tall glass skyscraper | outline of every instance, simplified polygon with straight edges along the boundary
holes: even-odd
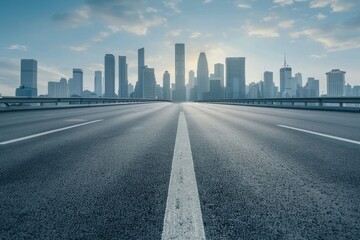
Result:
[[[105,57],[105,91],[104,96],[107,97],[111,97],[109,98],[115,97],[115,59],[114,55],[110,54],[106,54]]]
[[[163,76],[163,99],[166,100],[171,100],[170,85],[170,75],[168,71],[165,71],[164,75]]]
[[[37,61],[33,59],[22,59],[21,62],[20,86],[20,87],[16,89],[16,96],[23,96],[36,97],[37,95]]]
[[[209,75],[208,64],[206,56],[207,55],[203,52],[201,52],[198,59],[197,68],[197,88],[198,92],[197,96],[197,100],[204,100],[206,95],[209,91]]]
[[[142,71],[145,66],[145,52],[144,48],[140,48],[139,50],[138,48],[138,80],[135,87],[135,97],[139,98],[143,98],[144,96],[144,90],[143,75]]]
[[[127,98],[128,96],[128,66],[126,62],[126,56],[119,56],[119,89],[118,94],[120,98]]]
[[[94,91],[98,97],[102,96],[103,92],[102,87],[102,71],[95,71],[94,84]]]
[[[173,96],[173,101],[186,101],[186,97],[185,78],[185,45],[182,43],[179,43],[175,44],[175,96]]]
[[[84,70],[75,68],[74,70],[73,68],[73,77],[71,81],[72,83],[71,85],[70,96],[76,96],[81,97],[83,92],[83,71]]]
[[[226,98],[245,98],[245,58],[243,57],[230,57],[226,59]]]
[[[327,77],[327,96],[330,97],[340,97],[345,96],[345,76],[346,72],[338,69],[334,69],[329,72],[326,73]]]

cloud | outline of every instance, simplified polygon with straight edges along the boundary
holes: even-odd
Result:
[[[288,21],[283,21],[278,23],[278,26],[281,28],[285,29],[292,28],[295,21],[293,20],[286,20]]]
[[[16,50],[27,51],[27,46],[24,45],[14,44],[9,46],[5,49],[12,50]]]
[[[167,32],[166,36],[167,35],[168,36],[175,37],[179,36],[182,32],[182,29],[176,29],[178,30],[174,30]]]
[[[203,3],[203,4],[207,4],[212,2],[212,0],[204,0]]]
[[[277,15],[273,14],[268,16],[267,16],[262,19],[264,22],[268,22],[279,18]]]
[[[91,64],[87,66],[86,65],[86,69],[92,72],[99,71],[103,71],[104,67],[104,64],[98,63],[93,63]]]
[[[327,18],[327,16],[321,13],[320,13],[315,16],[318,20],[323,20]]]
[[[314,59],[322,59],[327,57],[327,55],[325,54],[320,55],[316,54],[313,54],[309,56]]]
[[[310,2],[310,8],[322,8],[327,7],[329,6],[332,10],[334,12],[342,12],[350,10],[354,5],[354,3],[348,1],[340,0],[314,0]]]
[[[147,34],[149,28],[161,25],[166,22],[166,19],[158,15],[158,11],[154,8],[147,6],[147,1],[143,0],[86,0],[86,4],[79,9],[72,12],[60,13],[53,15],[54,20],[64,26],[77,27],[87,24],[89,24],[92,19],[97,19],[109,26],[109,25],[116,26],[119,31],[123,31],[143,36]]]
[[[192,32],[190,36],[188,37],[191,38],[197,38],[203,35],[201,34],[203,33],[197,32]]]
[[[247,9],[252,8],[251,5],[243,3],[238,3],[237,6],[238,8]]]
[[[89,46],[87,45],[83,45],[81,46],[71,46],[68,48],[72,51],[77,52],[83,52],[88,50]]]
[[[165,0],[167,1],[163,1],[163,3],[165,6],[165,7],[170,9],[174,12],[177,13],[181,13],[181,11],[179,7],[177,6],[183,1],[179,0]]]
[[[279,4],[280,6],[284,6],[293,4],[294,2],[294,0],[276,0],[272,1],[276,4]]]
[[[267,38],[275,38],[279,37],[279,34],[275,28],[260,28],[252,26],[246,26],[245,28],[247,32],[248,35],[252,37]]]

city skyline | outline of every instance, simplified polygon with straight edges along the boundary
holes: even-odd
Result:
[[[279,87],[279,70],[282,64],[284,51],[287,55],[287,61],[294,73],[301,72],[304,80],[311,76],[320,80],[320,92],[326,92],[326,73],[333,69],[340,69],[346,72],[346,83],[353,85],[360,85],[360,71],[357,66],[360,43],[358,35],[360,20],[358,15],[359,5],[356,1],[347,1],[335,0],[331,1],[279,0],[263,2],[255,1],[200,1],[196,2],[174,1],[91,1],[65,2],[53,4],[28,3],[24,0],[19,6],[18,1],[3,1],[1,13],[4,20],[0,25],[2,31],[6,33],[1,41],[0,52],[0,92],[4,95],[14,95],[14,89],[19,87],[20,77],[19,68],[21,59],[36,59],[38,63],[38,94],[47,94],[47,81],[59,81],[60,77],[70,78],[74,67],[83,69],[84,89],[93,90],[94,71],[99,70],[104,71],[103,57],[105,53],[127,56],[128,62],[129,83],[135,84],[137,80],[137,48],[144,47],[147,51],[146,63],[155,69],[156,81],[161,84],[162,75],[167,69],[171,76],[175,75],[175,63],[174,44],[181,41],[186,45],[185,74],[185,82],[188,82],[187,74],[191,70],[196,71],[196,62],[200,52],[206,52],[210,74],[214,72],[214,63],[225,63],[225,57],[246,57],[246,84],[261,81],[264,70],[274,72],[273,82]],[[133,19],[129,22],[121,16],[128,12]],[[114,89],[118,89],[118,77],[116,73]],[[218,18],[209,18],[207,14],[217,14]],[[15,8],[19,14],[10,14]],[[26,11],[30,6],[33,11]],[[171,83],[176,82],[173,77]],[[142,14],[143,19],[137,14]],[[15,16],[19,21],[14,21]]]

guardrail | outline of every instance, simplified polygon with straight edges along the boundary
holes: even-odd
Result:
[[[61,98],[39,97],[0,97],[0,104],[3,104],[8,107],[15,106],[22,106],[28,104],[38,104],[43,107],[46,104],[55,104],[53,105],[67,104],[71,105],[76,104],[110,104],[119,103],[142,102],[171,102],[167,100],[150,99],[128,98],[85,98],[77,97]]]
[[[196,101],[199,102],[220,103],[235,104],[270,107],[296,108],[315,109],[326,109],[340,110],[338,109],[360,111],[360,97],[321,97],[319,98],[268,98],[246,99],[220,99],[206,100]]]

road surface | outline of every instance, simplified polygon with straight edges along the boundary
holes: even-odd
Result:
[[[175,239],[296,239],[360,239],[360,114],[350,113],[262,108],[198,103],[150,103],[144,104],[75,109],[43,110],[0,113],[0,239]]]

